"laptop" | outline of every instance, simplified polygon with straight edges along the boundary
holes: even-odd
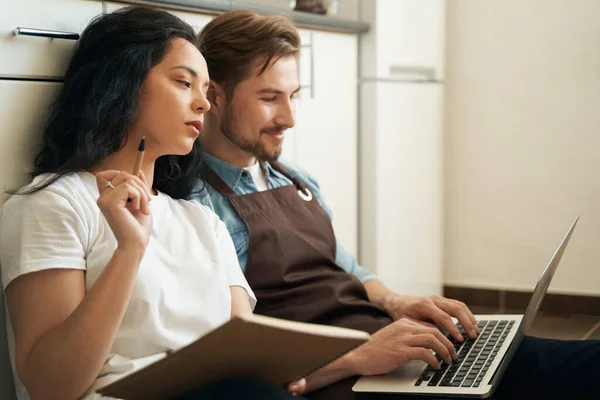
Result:
[[[524,315],[475,315],[481,332],[476,339],[467,339],[461,344],[448,335],[448,339],[453,343],[458,354],[458,359],[451,364],[442,363],[442,368],[438,371],[421,360],[413,360],[384,375],[361,377],[352,388],[356,392],[371,392],[433,395],[441,397],[485,398],[491,396],[499,384],[500,380],[526,333],[530,328],[542,302],[546,292],[580,216],[577,216],[539,279]],[[467,338],[464,328],[457,323],[463,337]]]

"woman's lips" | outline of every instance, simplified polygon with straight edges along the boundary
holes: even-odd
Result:
[[[199,135],[202,129],[203,125],[202,121],[190,121],[185,123],[188,127],[195,135]]]

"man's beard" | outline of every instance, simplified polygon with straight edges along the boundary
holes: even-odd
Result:
[[[223,134],[227,139],[240,149],[251,155],[261,161],[274,162],[278,160],[282,152],[282,144],[269,148],[260,142],[260,137],[256,139],[248,139],[239,137],[236,133],[236,121],[230,108],[229,108],[224,116],[220,127]],[[275,126],[277,127],[264,129],[260,132],[268,133],[272,131],[282,131],[288,128],[281,126]]]

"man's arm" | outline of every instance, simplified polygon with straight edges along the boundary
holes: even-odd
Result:
[[[465,304],[459,301],[437,296],[402,296],[395,293],[388,288],[379,280],[373,279],[364,284],[366,290],[370,301],[381,306],[396,320],[403,318],[407,318],[423,322],[431,322],[445,328],[456,340],[463,341],[464,339],[452,319],[453,316],[461,323],[470,338],[475,338],[479,332],[476,320],[474,316]]]
[[[391,304],[390,304],[393,300],[393,298],[398,295],[393,292],[388,288],[378,279],[371,279],[363,283],[368,295],[370,302],[378,305],[387,310],[392,309]]]
[[[338,243],[337,250],[336,263],[345,270],[358,278],[364,285],[370,302],[378,305],[387,311],[394,320],[408,318],[422,322],[432,322],[445,328],[456,339],[460,341],[464,340],[451,317],[456,317],[465,329],[469,337],[474,338],[479,331],[475,317],[464,303],[458,301],[436,296],[402,296],[392,291],[370,271],[360,265],[352,255]]]
[[[436,328],[423,325],[408,319],[402,319],[391,324],[372,335],[368,342],[312,374],[308,378],[293,382],[288,385],[288,390],[294,393],[299,394],[312,391],[351,376],[362,375],[377,375],[386,373],[411,360],[421,360],[427,362],[435,368],[440,368],[440,363],[432,351],[449,364],[458,357],[453,344]]]
[[[351,253],[346,250],[336,238],[336,264],[349,273],[355,276],[364,284],[372,280],[376,280],[376,275],[372,272],[360,265]],[[369,298],[374,302],[371,298],[369,294]]]

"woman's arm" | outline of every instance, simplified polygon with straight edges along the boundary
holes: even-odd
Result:
[[[230,286],[231,298],[231,316],[232,318],[238,315],[252,314],[252,311],[249,299],[248,294],[244,288],[240,286]]]
[[[141,257],[143,253],[118,249],[89,292],[85,294],[84,271],[68,269],[53,269],[27,274],[15,279],[7,288],[6,296],[16,341],[15,361],[18,374],[33,399],[74,399],[80,397],[95,380],[106,359],[127,306]]]
[[[81,269],[67,269],[72,265],[79,268],[85,265],[81,241],[87,234],[78,214],[74,211],[69,200],[51,191],[26,203],[9,218],[2,220],[3,234],[4,267],[18,275],[6,288],[7,303],[15,337],[15,360],[17,372],[33,399],[74,399],[80,397],[94,381],[107,357],[128,304],[139,266],[149,240],[152,224],[148,203],[146,184],[140,178],[118,171],[104,171],[96,174],[100,195],[97,203],[115,235],[118,247],[87,294],[84,273]],[[11,222],[18,225],[17,231],[10,231]],[[104,183],[108,180],[113,182],[108,188]],[[43,263],[49,263],[45,270]]]

